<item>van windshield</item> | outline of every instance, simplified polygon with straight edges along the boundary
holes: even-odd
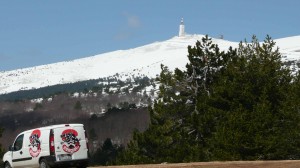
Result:
[[[24,134],[20,134],[22,135],[19,135],[15,141],[14,145],[12,146],[14,146],[14,150],[17,151],[21,149],[22,149],[23,141]]]

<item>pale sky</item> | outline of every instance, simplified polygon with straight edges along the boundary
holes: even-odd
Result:
[[[111,51],[128,49],[159,41],[167,40],[177,35],[181,18],[184,18],[185,29],[188,34],[207,34],[212,37],[223,35],[225,40],[234,41],[240,41],[246,39],[251,39],[252,35],[256,35],[261,41],[268,34],[274,39],[292,36],[300,35],[300,0],[294,0],[147,0],[65,0],[0,0],[0,71],[10,70],[76,59],[95,55]]]

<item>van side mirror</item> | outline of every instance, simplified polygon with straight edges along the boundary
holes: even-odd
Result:
[[[9,151],[14,151],[14,149],[12,145],[9,146]]]

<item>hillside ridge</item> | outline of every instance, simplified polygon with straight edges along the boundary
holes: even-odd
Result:
[[[65,84],[94,79],[102,78],[119,74],[120,80],[125,80],[134,76],[139,76],[144,75],[152,78],[160,73],[160,65],[163,64],[167,66],[172,70],[176,68],[183,69],[188,61],[187,56],[187,49],[188,45],[193,46],[197,40],[201,40],[204,35],[199,35],[186,35],[182,37],[176,36],[167,40],[153,43],[127,50],[119,50],[79,59],[27,68],[0,72],[0,94],[4,94],[17,91],[34,89],[61,84]],[[281,52],[284,56],[284,61],[298,61],[300,57],[300,36],[294,36],[275,40]],[[221,50],[227,50],[230,46],[234,47],[238,47],[238,42],[233,42],[221,39],[212,38],[213,43],[218,44]],[[294,70],[298,69],[293,63]]]

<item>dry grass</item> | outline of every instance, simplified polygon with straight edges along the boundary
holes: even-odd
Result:
[[[283,161],[237,161],[217,162],[205,162],[189,163],[169,164],[163,164],[143,165],[139,165],[119,166],[109,166],[105,167],[101,166],[98,168],[300,168],[300,160],[287,160]]]

